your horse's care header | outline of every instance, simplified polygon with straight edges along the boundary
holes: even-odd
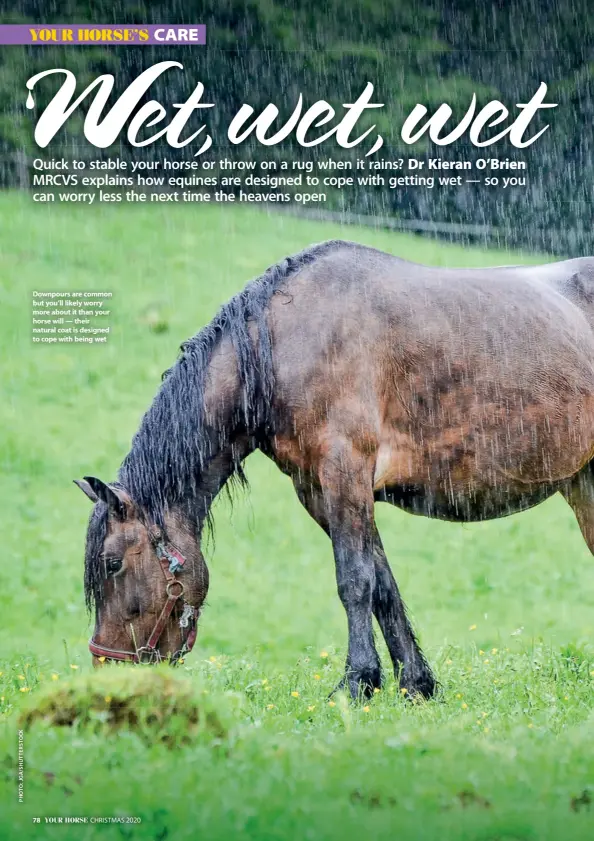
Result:
[[[154,98],[137,108],[156,80],[166,72],[183,71],[185,66],[179,61],[162,61],[151,66],[132,81],[109,110],[105,111],[115,80],[112,74],[99,75],[76,97],[77,77],[71,70],[60,68],[45,70],[30,77],[25,84],[29,92],[26,102],[27,108],[35,109],[35,101],[32,92],[39,82],[55,75],[63,75],[61,86],[37,119],[34,134],[35,143],[42,148],[47,147],[60,129],[88,97],[92,97],[84,122],[84,136],[90,144],[103,149],[112,145],[126,128],[127,141],[134,147],[145,147],[162,138],[173,148],[196,147],[194,157],[207,152],[215,141],[208,128],[208,109],[216,108],[216,102],[207,100],[206,86],[199,80],[185,102],[164,104]],[[307,148],[318,146],[333,137],[340,147],[347,149],[358,146],[365,141],[365,157],[378,152],[385,142],[374,125],[358,134],[357,125],[367,110],[385,108],[384,102],[373,102],[374,84],[367,82],[355,102],[343,104],[344,113],[339,113],[325,98],[308,105],[300,93],[289,117],[279,117],[280,109],[272,101],[258,113],[249,103],[243,103],[228,125],[227,137],[232,144],[239,145],[253,134],[261,145],[272,147],[293,136],[300,146]],[[557,103],[545,102],[548,84],[541,82],[536,92],[526,101],[515,104],[516,113],[496,98],[479,109],[475,92],[465,114],[456,125],[452,121],[453,110],[445,101],[428,117],[428,107],[418,102],[403,123],[400,134],[403,142],[411,146],[427,134],[432,142],[445,147],[466,135],[475,147],[489,147],[505,138],[517,149],[529,147],[548,130],[548,124],[530,135],[529,127],[538,110],[557,108]],[[178,110],[168,123],[167,106]],[[197,116],[203,121],[199,126],[189,124]],[[159,129],[151,134],[146,130],[158,125]]]
[[[187,25],[151,24],[138,26],[128,25],[120,26],[89,24],[77,24],[42,26],[32,26],[25,24],[0,24],[0,45],[33,45],[40,46],[52,44],[71,45],[150,45],[169,44],[202,45],[206,44],[206,28],[205,24]]]

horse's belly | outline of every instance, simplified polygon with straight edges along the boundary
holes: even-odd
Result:
[[[375,500],[388,502],[409,513],[454,522],[476,522],[499,518],[517,513],[538,505],[559,490],[560,484],[544,484],[528,491],[520,492],[516,489],[503,486],[475,494],[453,493],[448,495],[442,491],[437,491],[427,486],[407,486],[403,485],[385,486],[375,493]]]

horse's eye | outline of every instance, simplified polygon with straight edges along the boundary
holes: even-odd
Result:
[[[123,559],[119,558],[108,558],[105,562],[106,570],[108,575],[113,575],[120,571],[122,567]]]

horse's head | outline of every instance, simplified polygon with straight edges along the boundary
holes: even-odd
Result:
[[[208,571],[200,550],[199,539],[185,517],[171,513],[165,517],[165,531],[149,521],[124,488],[117,484],[108,485],[92,476],[75,482],[95,505],[88,526],[85,559],[85,592],[88,606],[94,603],[96,614],[95,629],[89,645],[95,666],[109,660],[126,660],[134,662],[153,662],[169,658],[173,662],[192,647],[195,639],[198,615],[208,589]]]

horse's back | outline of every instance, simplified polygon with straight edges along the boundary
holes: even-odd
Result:
[[[503,379],[513,373],[516,382],[531,381],[535,373],[562,368],[575,381],[589,381],[594,371],[594,335],[586,313],[569,294],[577,289],[576,279],[586,260],[573,260],[539,266],[515,266],[495,268],[459,269],[423,266],[365,246],[337,241],[323,255],[283,283],[271,304],[281,357],[285,345],[306,344],[309,352],[303,354],[303,368],[323,366],[324,360],[372,357],[392,358],[403,369],[409,368],[411,359],[422,365],[441,355],[452,363],[467,363],[467,376],[478,375],[493,364]],[[594,260],[589,261],[594,279]]]

